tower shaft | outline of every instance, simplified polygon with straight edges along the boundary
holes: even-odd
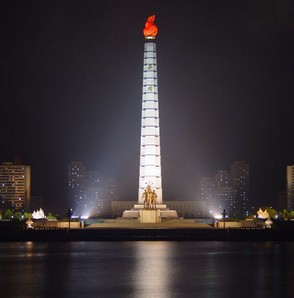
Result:
[[[158,89],[157,72],[157,66],[156,45],[154,41],[146,41],[144,47],[143,86],[141,124],[141,134],[140,157],[139,182],[138,203],[143,204],[143,197],[144,190],[148,184],[154,189],[157,195],[157,203],[162,204],[162,183],[161,168],[160,137],[159,114]]]

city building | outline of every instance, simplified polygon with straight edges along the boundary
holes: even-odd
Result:
[[[119,185],[116,179],[110,178],[106,178],[105,181],[104,186],[105,184],[105,213],[107,216],[111,216],[111,202],[118,199],[118,193]]]
[[[89,187],[85,188],[84,193],[84,203],[80,211],[79,215],[85,217],[97,216],[101,216],[105,214],[104,190],[102,187],[98,186],[94,187]]]
[[[215,196],[215,200],[217,203],[218,213],[222,212],[224,208],[228,214],[232,217],[236,216],[236,191],[233,187],[232,180],[232,174],[225,170],[220,170],[216,173],[214,181],[216,187]]]
[[[122,217],[125,210],[131,210],[136,202],[137,201],[111,201],[111,214],[112,218]]]
[[[68,185],[69,205],[73,210],[73,215],[83,217],[109,217],[111,213],[111,200],[116,199],[117,189],[117,184],[116,180],[109,178],[105,179],[98,171],[87,171],[83,163],[74,161],[69,164],[68,169]]]
[[[84,197],[85,195],[84,202],[84,216],[101,216],[105,214],[106,212],[105,192],[105,188],[104,183],[102,176],[99,172],[95,171],[89,171],[86,175],[85,182]]]
[[[236,193],[235,195],[236,197],[236,208],[237,214],[243,215],[246,214],[251,211],[251,209],[249,197],[249,164],[243,161],[236,161],[232,164],[231,168],[232,182],[232,186]]]
[[[74,161],[68,165],[68,187],[69,203],[69,207],[73,209],[74,214],[78,213],[79,214],[83,213],[86,206],[85,205],[85,194],[84,192],[85,188],[86,168],[83,164],[82,162]]]
[[[200,180],[199,191],[199,198],[207,202],[210,214],[213,216],[220,216],[221,212],[225,209],[229,217],[243,217],[252,211],[252,207],[250,206],[249,193],[249,164],[242,161],[235,161],[231,166],[230,172],[226,170],[218,170],[213,177],[204,177]]]
[[[216,201],[216,193],[215,182],[213,178],[211,177],[204,177],[200,179],[199,194],[199,199],[206,202],[207,208],[209,213],[212,214],[216,213],[216,206],[218,205]]]
[[[289,210],[293,210],[294,204],[294,165],[288,165],[286,169],[287,189],[287,196],[286,194],[287,202],[287,209]]]
[[[15,164],[11,162],[3,162],[0,166],[0,209],[5,210],[10,209],[15,212],[30,212],[30,197],[31,175],[30,166],[26,165],[19,164]]]
[[[205,201],[199,200],[190,200],[192,201],[186,200],[182,200],[184,201],[178,200],[174,200],[176,201],[165,201],[165,205],[166,204],[168,209],[174,210],[178,210],[177,211],[178,216],[186,218],[205,218],[209,217],[208,207],[207,206],[207,202]]]

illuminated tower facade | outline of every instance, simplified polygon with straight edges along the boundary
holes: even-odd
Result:
[[[153,15],[148,18],[143,32],[146,40],[144,46],[143,86],[142,95],[141,131],[140,159],[139,176],[138,204],[143,204],[143,200],[142,196],[147,185],[150,185],[152,189],[154,189],[157,195],[157,200],[158,204],[162,204],[162,187],[161,164],[160,136],[159,113],[158,90],[157,67],[157,59],[155,38],[158,31],[157,27],[154,24],[155,16]]]
[[[178,218],[176,210],[171,210],[163,203],[162,194],[161,158],[160,141],[159,111],[158,94],[157,67],[157,62],[155,38],[159,29],[154,25],[155,15],[148,18],[143,31],[146,40],[144,46],[143,86],[142,96],[141,130],[139,179],[138,202],[132,209],[123,211],[122,218],[138,218],[140,223],[155,223],[160,222],[161,218],[170,219]],[[156,193],[156,204],[149,208],[144,204],[144,199],[146,199],[146,195],[142,196],[147,188]]]
[[[31,175],[30,166],[19,164],[14,164],[11,162],[3,162],[0,166],[0,209],[5,210],[10,209],[16,212],[30,211],[30,189]]]

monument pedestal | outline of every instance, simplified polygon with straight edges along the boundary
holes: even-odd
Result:
[[[161,222],[161,218],[160,211],[159,209],[142,209],[140,210],[139,221],[141,223],[159,223]]]
[[[125,210],[123,213],[122,218],[127,219],[131,219],[138,218],[138,220],[141,216],[141,211],[144,210],[150,211],[158,210],[160,218],[171,219],[176,219],[178,218],[177,211],[168,209],[165,204],[158,204],[156,205],[156,209],[144,209],[144,205],[142,204],[135,204],[133,209],[129,210]]]

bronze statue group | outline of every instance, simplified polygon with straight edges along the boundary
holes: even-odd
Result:
[[[149,186],[148,184],[147,187],[144,192],[142,196],[142,197],[144,200],[144,208],[149,209],[156,209],[157,198],[157,194],[156,194],[154,189],[152,192],[150,184]]]

